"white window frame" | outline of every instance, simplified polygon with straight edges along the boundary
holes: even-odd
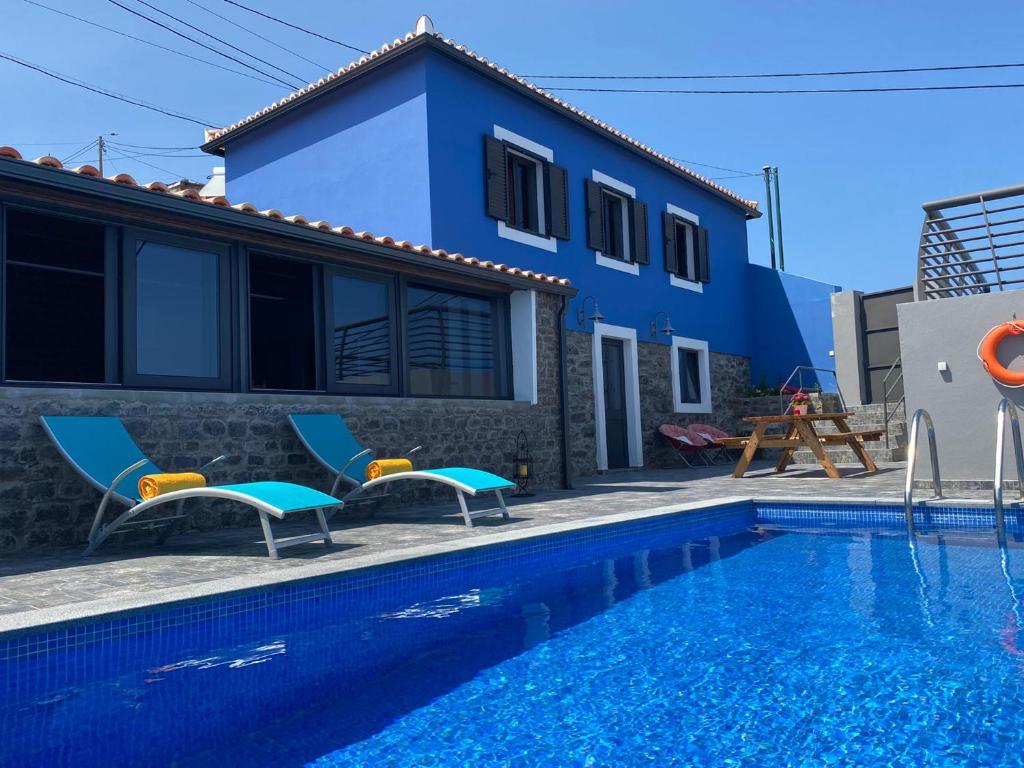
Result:
[[[695,234],[695,228],[699,226],[699,217],[695,214],[672,204],[666,204],[667,212],[690,223],[692,227],[687,229],[687,256],[688,260],[687,269],[688,274],[696,274],[696,258],[694,238]],[[698,293],[703,293],[703,286],[701,282],[688,280],[677,275],[669,274],[670,285]]]
[[[597,265],[633,275],[639,277],[639,265],[633,260],[629,229],[629,201],[636,199],[636,191],[635,187],[594,169],[592,173],[592,180],[609,188],[622,195],[623,233],[623,253],[626,259],[622,260],[606,256],[600,251],[594,251]]]
[[[596,454],[598,471],[606,471],[608,467],[604,391],[602,339],[608,337],[622,340],[624,349],[627,431],[627,442],[630,467],[638,468],[643,467],[643,445],[641,429],[637,338],[636,329],[594,322],[592,360],[595,408]]]
[[[515,151],[515,147],[543,158],[549,162],[554,163],[554,153],[552,149],[495,124],[493,128],[493,137],[512,146],[511,151],[518,156],[534,162],[537,166],[536,181],[537,185],[538,227],[542,233],[547,229],[545,217],[546,201],[543,165],[533,157]],[[497,234],[501,238],[538,248],[553,253],[557,253],[557,239],[552,236],[538,235],[508,226],[505,221],[497,221]]]
[[[672,336],[671,349],[671,368],[674,411],[678,413],[708,414],[712,412],[709,345],[707,341],[676,336]],[[682,403],[682,396],[679,365],[679,353],[680,349],[698,352],[701,398],[701,403]]]
[[[529,402],[535,406],[538,402],[537,337],[536,304],[536,290],[517,290],[510,295],[510,331],[512,352],[513,394],[515,400]]]

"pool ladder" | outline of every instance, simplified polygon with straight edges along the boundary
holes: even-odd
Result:
[[[997,426],[993,498],[997,520],[1001,520],[1004,511],[1003,490],[1004,473],[1005,433],[1008,418],[1013,441],[1020,497],[1024,501],[1024,453],[1022,445],[1019,416],[1016,406],[1007,398],[1003,398],[997,408]]]
[[[912,531],[914,527],[913,514],[913,486],[918,450],[918,435],[921,421],[925,423],[928,441],[932,474],[932,482],[935,499],[943,499],[934,424],[930,415],[925,409],[917,409],[911,418],[907,460],[908,464],[904,492],[904,509],[908,531]]]

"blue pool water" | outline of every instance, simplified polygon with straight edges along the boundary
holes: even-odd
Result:
[[[895,765],[904,766],[1024,765],[1024,544],[1024,529],[1010,528],[1006,546],[997,546],[990,518],[966,511],[923,520],[909,539],[897,510],[734,505],[714,512],[565,536],[351,576],[87,627],[44,638],[0,639],[0,766],[386,766]]]

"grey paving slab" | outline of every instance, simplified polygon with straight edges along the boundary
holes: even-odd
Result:
[[[877,473],[867,475],[858,467],[842,467],[843,478],[830,481],[819,467],[798,467],[778,476],[768,466],[759,465],[743,479],[732,479],[729,467],[611,473],[579,480],[574,490],[543,493],[533,497],[510,500],[512,519],[480,518],[473,529],[465,528],[455,503],[413,508],[374,517],[338,515],[331,524],[334,547],[311,544],[284,550],[280,561],[269,560],[259,528],[179,534],[159,548],[143,537],[103,548],[98,556],[82,558],[76,549],[5,558],[0,564],[0,631],[70,617],[171,599],[216,593],[248,584],[265,584],[381,562],[516,538],[545,530],[579,526],[628,513],[652,513],[734,497],[882,500],[902,501],[904,465],[882,465]],[[280,526],[278,534],[309,529],[308,521]],[[963,491],[957,496],[979,500],[990,498],[985,491]]]

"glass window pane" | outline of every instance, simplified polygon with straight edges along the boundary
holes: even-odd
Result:
[[[677,252],[677,262],[680,276],[690,280],[695,278],[692,251],[692,232],[690,227],[682,223],[677,223],[676,228],[676,235],[675,239]]]
[[[604,207],[605,245],[604,255],[620,259],[624,258],[623,238],[622,199],[614,195],[605,193],[603,197]]]
[[[702,402],[700,382],[700,355],[696,350],[679,349],[679,359],[680,393],[682,402],[698,404]]]
[[[251,254],[249,262],[251,372],[251,387],[256,388],[310,390],[316,387],[313,299],[313,265],[306,262]]]
[[[136,252],[136,324],[136,370],[137,374],[207,378],[217,378],[220,373],[219,304],[220,254],[160,243],[139,241]]]
[[[332,275],[333,305],[332,309],[333,357],[332,374],[336,383],[379,386],[390,385],[392,378],[392,329],[390,284],[342,275]]]
[[[105,326],[104,273],[105,269],[104,228],[100,225],[11,209],[6,214],[6,378],[11,380],[86,383],[104,382]]]
[[[494,325],[495,303],[489,299],[464,295],[427,287],[410,286],[407,293],[408,311],[407,321],[409,380],[410,395],[494,397],[501,395]]]

